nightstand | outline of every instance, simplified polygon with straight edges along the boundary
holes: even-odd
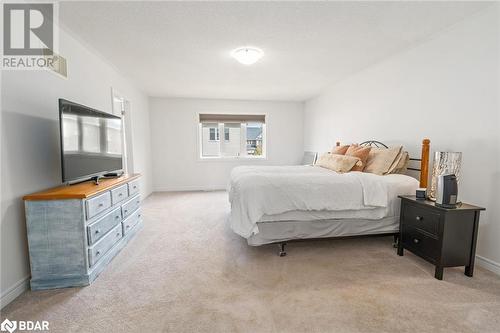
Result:
[[[472,277],[473,275],[476,246],[480,211],[486,209],[464,203],[454,209],[436,207],[434,202],[429,200],[418,200],[413,196],[399,196],[401,199],[400,230],[397,254],[402,256],[404,249],[408,250],[435,265],[435,279],[443,280],[443,267],[465,266],[465,275]]]

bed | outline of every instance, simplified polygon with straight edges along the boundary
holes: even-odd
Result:
[[[229,222],[232,230],[246,239],[249,245],[256,246],[275,243],[279,245],[279,256],[286,256],[285,247],[287,242],[296,240],[381,235],[394,235],[396,239],[399,228],[399,202],[398,195],[413,195],[418,187],[427,187],[429,147],[430,140],[424,139],[420,158],[409,158],[414,163],[419,163],[418,167],[407,167],[410,172],[419,173],[420,181],[408,175],[402,174],[392,174],[381,176],[369,173],[354,171],[346,173],[338,173],[320,167],[308,165],[290,166],[241,166],[233,169],[228,190],[231,207]],[[377,141],[366,141],[360,145],[381,147],[388,147]]]

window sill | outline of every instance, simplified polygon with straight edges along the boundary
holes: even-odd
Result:
[[[226,161],[230,162],[231,161],[235,162],[238,161],[254,161],[252,160],[258,161],[262,161],[267,160],[267,156],[252,157],[248,156],[240,157],[231,157],[227,156],[225,157],[199,157],[198,160],[201,161]]]

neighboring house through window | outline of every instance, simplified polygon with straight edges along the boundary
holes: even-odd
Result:
[[[218,141],[219,139],[219,137],[218,128],[214,127],[215,128],[209,128],[210,133],[209,136],[209,140],[212,141]]]
[[[200,158],[220,158],[224,157],[239,158],[261,158],[265,157],[265,115],[237,115],[215,114],[200,114],[199,119],[200,141]],[[223,133],[225,140],[219,140],[219,133]]]

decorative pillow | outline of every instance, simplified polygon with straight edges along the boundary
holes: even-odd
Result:
[[[402,150],[402,146],[396,146],[398,147],[382,148],[372,148],[369,153],[365,168],[364,168],[363,172],[373,173],[379,175],[383,175],[387,173]]]
[[[318,166],[332,170],[341,173],[349,172],[355,165],[361,165],[360,159],[356,157],[343,155],[333,154],[328,153],[321,156],[316,163]]]
[[[350,145],[345,145],[341,146],[335,146],[332,150],[331,152],[332,154],[345,155],[347,150],[348,150],[349,146]]]
[[[403,155],[399,162],[394,171],[394,173],[400,174],[404,174],[408,171],[407,170],[409,163],[409,156],[408,152],[404,151]]]
[[[402,159],[405,152],[402,150],[401,150],[385,174],[389,174],[396,173],[396,170],[401,160]]]
[[[359,158],[362,164],[361,166],[355,165],[352,169],[351,171],[363,171],[364,168],[366,164],[368,157],[369,154],[371,150],[371,147],[365,147],[357,145],[351,145],[347,150],[345,154],[347,156],[351,156]]]

